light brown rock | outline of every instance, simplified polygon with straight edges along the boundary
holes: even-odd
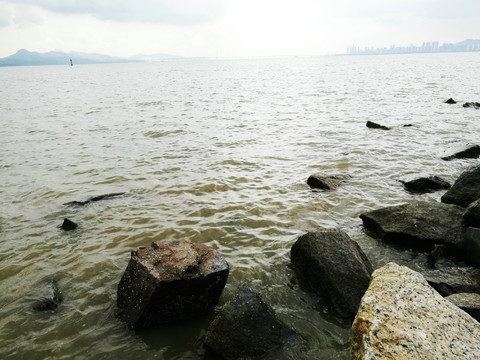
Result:
[[[433,289],[419,273],[394,263],[390,263],[374,272],[368,289],[363,298],[352,327],[352,338],[351,351],[352,359],[403,359],[480,359],[480,324],[467,314],[445,299]]]

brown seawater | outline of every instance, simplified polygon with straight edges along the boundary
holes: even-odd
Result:
[[[425,260],[425,254],[386,245],[365,235],[359,216],[362,212],[418,199],[438,201],[443,192],[420,195],[408,194],[397,180],[424,175],[438,175],[451,182],[465,169],[479,160],[444,161],[439,158],[451,147],[480,141],[480,110],[462,108],[462,102],[480,100],[477,71],[480,53],[437,54],[216,61],[188,61],[128,64],[0,68],[0,281],[0,358],[5,359],[208,359],[201,342],[213,315],[178,324],[134,332],[116,319],[116,289],[132,250],[158,240],[180,239],[203,243],[221,251],[232,269],[221,303],[225,303],[243,280],[276,309],[280,318],[309,340],[308,352],[284,354],[287,359],[349,359],[349,326],[334,317],[317,297],[299,285],[290,266],[289,250],[299,235],[319,227],[340,228],[358,242],[376,268],[392,260],[417,269]],[[48,279],[55,279],[65,301],[53,312],[39,313],[31,309],[34,289]],[[314,191],[305,183],[308,176],[314,172],[348,175],[348,180],[335,191]],[[115,191],[127,195],[76,207],[63,204]],[[58,227],[66,217],[78,223],[80,228],[66,233]],[[367,120],[393,127],[390,131],[366,129]],[[454,106],[442,103],[451,96],[460,102]]]

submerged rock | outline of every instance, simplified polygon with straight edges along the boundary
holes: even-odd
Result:
[[[447,161],[455,159],[459,159],[472,158],[472,159],[477,158],[480,156],[480,146],[478,145],[471,145],[473,146],[468,146],[460,149],[458,150],[454,150],[454,153],[450,155],[443,157],[442,156],[442,160],[446,160]]]
[[[390,128],[371,121],[367,121],[366,126],[369,128],[375,129],[390,130]]]
[[[291,261],[297,275],[308,282],[312,290],[329,301],[334,311],[340,316],[346,318],[353,318],[357,311],[361,299],[368,286],[373,269],[369,261],[357,243],[351,239],[346,233],[338,230],[325,230],[321,231],[310,232],[299,237],[291,249]]]
[[[449,98],[449,99],[445,101],[445,103],[450,104],[454,104],[458,103],[452,98]]]
[[[132,252],[128,266],[118,286],[117,295],[117,302],[120,318],[132,327],[145,327],[163,323],[187,319],[201,315],[212,310],[217,303],[226,283],[229,272],[228,264],[220,253],[202,244],[197,244],[184,241],[159,241],[154,243],[148,248],[141,248]]]
[[[393,263],[390,263],[374,272],[368,289],[363,297],[352,327],[351,356],[352,360],[380,359],[480,359],[480,324],[467,314],[445,299],[429,286],[425,280],[419,273]]]
[[[334,190],[339,186],[343,179],[343,178],[339,176],[327,175],[317,174],[313,174],[312,176],[311,174],[307,180],[307,184],[312,188],[315,188],[327,190]]]
[[[72,221],[67,218],[65,218],[60,228],[66,231],[68,231],[75,230],[78,226],[79,225]]]
[[[262,359],[266,356],[271,356],[277,352],[288,347],[305,345],[302,337],[292,329],[281,322],[277,317],[273,309],[261,299],[259,295],[249,288],[246,284],[242,284],[233,299],[224,305],[207,330],[204,342],[205,347],[227,360],[244,359]]]
[[[471,316],[478,321],[480,321],[480,294],[474,293],[460,293],[456,294],[453,294],[445,298],[467,313]]]
[[[63,205],[76,206],[84,206],[93,202],[97,202],[98,201],[111,199],[116,197],[123,196],[127,193],[123,192],[120,192],[118,193],[111,193],[92,197],[84,201],[74,201],[66,203]]]
[[[467,102],[463,104],[463,107],[467,108],[470,107],[477,109],[480,109],[480,103],[478,102]]]
[[[47,283],[43,284],[34,291],[33,296],[34,300],[33,305],[33,309],[37,311],[52,311],[56,309],[62,302],[62,298],[54,280],[49,280]]]
[[[400,181],[404,186],[408,190],[412,192],[423,193],[427,193],[450,188],[451,184],[437,176],[431,176],[427,177],[423,177],[409,181]]]
[[[422,270],[422,274],[431,286],[443,296],[448,296],[457,293],[480,293],[480,269],[473,267],[445,267],[440,269],[430,270]]]
[[[366,229],[387,241],[393,241],[401,243],[407,242],[411,245],[422,247],[432,246],[434,244],[442,244],[449,246],[458,248],[462,246],[463,242],[463,209],[457,206],[435,202],[428,202],[418,201],[418,202],[388,207],[376,210],[360,215]]]
[[[449,190],[442,196],[441,200],[443,203],[452,204],[458,205],[465,208],[469,206],[473,202],[478,199],[480,199],[480,165],[475,167],[471,168],[462,173]]]

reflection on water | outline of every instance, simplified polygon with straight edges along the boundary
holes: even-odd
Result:
[[[478,53],[237,61],[169,62],[162,63],[6,68],[0,69],[0,138],[1,207],[0,218],[0,338],[2,358],[120,358],[209,359],[202,346],[203,335],[213,315],[175,325],[138,332],[131,331],[115,319],[116,288],[129,259],[130,250],[158,240],[181,239],[204,243],[222,252],[232,269],[221,303],[227,301],[241,281],[245,281],[276,309],[280,318],[300,332],[309,341],[310,351],[300,354],[286,354],[286,358],[349,359],[349,326],[332,316],[317,297],[298,284],[289,263],[289,249],[300,234],[318,227],[341,228],[360,244],[376,267],[392,260],[415,267],[425,256],[379,243],[363,233],[359,213],[416,199],[439,200],[441,192],[417,196],[405,192],[397,180],[419,175],[438,175],[452,182],[462,170],[478,160],[441,161],[442,152],[456,145],[477,142],[480,125],[477,110],[462,108],[461,102],[477,101],[480,96],[473,72],[480,57]],[[31,308],[31,293],[35,286],[53,277],[65,300],[54,313],[36,313]],[[348,180],[335,191],[314,191],[305,184],[309,175],[316,172],[349,175]],[[77,207],[63,205],[105,193],[127,192],[127,196],[112,198]],[[66,216],[80,225],[74,232],[64,232],[58,228]],[[365,127],[368,120],[392,127],[391,131],[376,131]],[[459,101],[456,106],[442,103],[450,96]]]

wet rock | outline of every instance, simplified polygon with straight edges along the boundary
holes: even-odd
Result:
[[[33,304],[33,309],[37,311],[52,311],[56,309],[60,304],[62,302],[62,298],[54,280],[49,280],[47,283],[43,284],[34,291],[33,295],[32,295],[34,299]]]
[[[445,103],[450,104],[455,104],[457,103],[454,99],[450,98],[449,99],[445,101]]]
[[[307,184],[312,188],[315,188],[327,190],[334,190],[339,186],[343,179],[342,177],[338,176],[333,176],[318,174],[313,174],[312,176],[311,174],[307,180]]]
[[[480,198],[480,165],[475,167],[471,168],[462,173],[449,190],[442,196],[441,201],[448,204],[455,204],[464,208],[468,207],[471,203]]]
[[[84,206],[93,202],[98,202],[98,201],[111,199],[117,197],[123,196],[127,193],[123,192],[118,192],[120,193],[111,193],[92,197],[84,201],[74,201],[66,203],[63,205],[74,206]]]
[[[365,228],[374,235],[378,236],[384,240],[403,243],[420,248],[430,247],[434,244],[443,244],[451,247],[460,248],[463,243],[463,209],[457,206],[435,202],[428,202],[418,201],[418,202],[388,207],[376,210],[360,215]]]
[[[473,202],[469,204],[463,216],[466,224],[468,226],[480,228],[480,199],[478,199]]]
[[[447,161],[455,159],[476,158],[480,157],[480,146],[478,145],[471,145],[473,146],[468,146],[460,149],[454,150],[454,153],[450,155],[443,157],[442,156],[442,160],[446,160]]]
[[[159,241],[151,244],[150,248],[140,248],[132,253],[128,266],[118,286],[117,293],[118,316],[130,326],[137,328],[192,318],[206,313],[212,310],[217,303],[226,283],[229,271],[228,264],[220,253],[202,244],[197,244],[184,241]]]
[[[267,355],[275,359],[274,355],[288,347],[303,346],[304,342],[300,335],[280,321],[272,308],[261,299],[259,295],[249,288],[246,284],[242,284],[233,299],[224,305],[207,330],[204,342],[205,347],[227,360],[242,359],[264,359]]]
[[[480,269],[473,267],[447,267],[433,270],[422,270],[422,274],[431,286],[443,296],[448,296],[457,293],[480,293]]]
[[[467,108],[472,107],[470,108],[480,109],[480,103],[478,102],[467,102],[463,104],[463,107]]]
[[[437,176],[432,176],[428,177],[423,177],[409,181],[400,181],[404,186],[408,190],[412,192],[423,193],[427,193],[450,188],[451,184]]]
[[[457,294],[453,294],[445,298],[467,313],[471,316],[478,321],[480,321],[480,294],[472,293],[461,293]]]
[[[436,244],[435,243],[434,248],[431,252],[430,251],[427,257],[428,263],[431,268],[434,268],[440,265],[444,262],[446,250],[444,245],[440,244]]]
[[[465,235],[464,248],[465,259],[468,264],[475,267],[480,268],[480,229],[478,228],[468,227]]]
[[[369,128],[375,129],[390,130],[390,128],[371,121],[367,121],[366,126]]]
[[[75,230],[78,226],[79,225],[72,221],[67,218],[65,218],[60,228],[66,231],[68,231]]]
[[[368,286],[373,269],[369,261],[357,243],[351,239],[346,233],[338,230],[320,230],[315,232],[310,232],[299,237],[291,249],[291,261],[297,275],[308,283],[313,291],[329,301],[335,313],[344,318],[353,318],[357,311],[361,299]]]
[[[480,359],[480,324],[471,317],[433,290],[419,273],[393,263],[389,263],[373,273],[370,285],[362,300],[352,327],[351,356],[352,360],[375,359]]]

